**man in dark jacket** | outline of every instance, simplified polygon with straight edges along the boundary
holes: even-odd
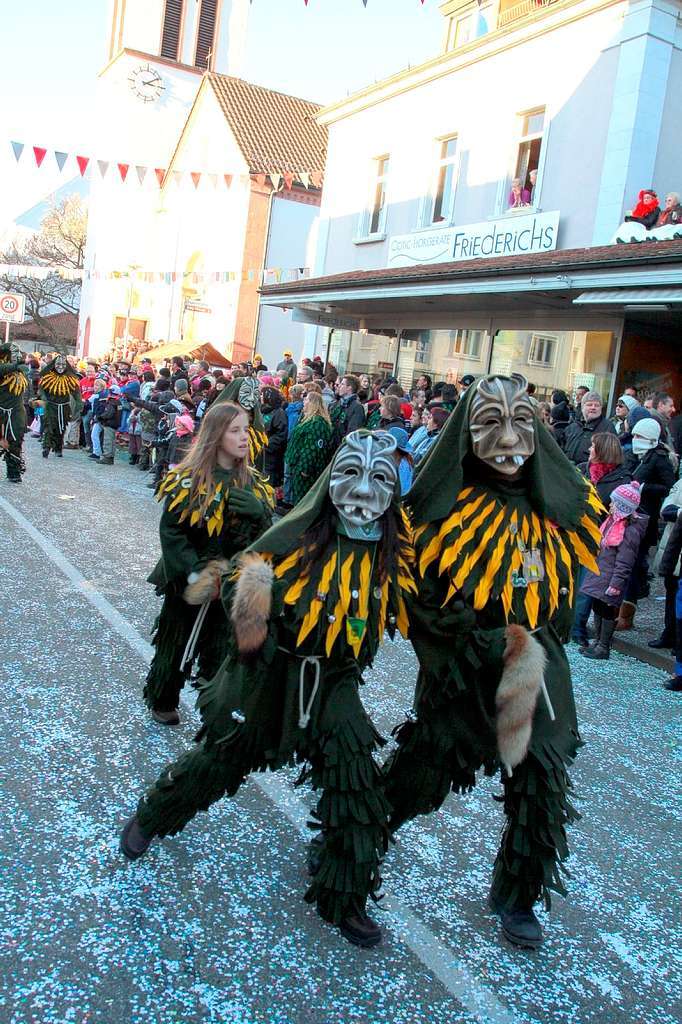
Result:
[[[676,595],[675,614],[676,622],[675,667],[673,676],[663,684],[666,689],[675,692],[682,692],[682,575],[680,575],[680,560],[682,556],[682,507],[677,507],[672,531],[669,538],[661,561],[660,570],[667,580],[677,578],[678,582]],[[669,514],[666,518],[671,518],[674,506],[668,506]]]
[[[588,461],[590,447],[592,443],[593,435],[597,433],[610,433],[615,434],[615,429],[611,421],[604,416],[601,395],[594,391],[586,393],[582,399],[581,406],[582,421],[577,419],[566,429],[564,447],[565,454],[576,466]]]
[[[103,453],[98,462],[99,465],[113,465],[116,445],[116,432],[120,426],[121,420],[120,387],[113,385],[109,389],[107,400],[102,406],[100,402],[97,418],[103,429],[102,447]]]
[[[358,392],[360,388],[359,378],[353,375],[346,375],[339,380],[337,387],[338,400],[329,409],[331,419],[334,432],[333,437],[333,442],[336,447],[348,433],[362,428],[365,424],[365,411],[358,398]]]

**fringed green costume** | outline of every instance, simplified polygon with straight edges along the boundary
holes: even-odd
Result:
[[[541,896],[549,906],[551,890],[564,894],[562,865],[568,854],[565,826],[577,817],[568,797],[570,786],[567,770],[580,745],[569,667],[562,645],[569,637],[579,564],[594,568],[599,541],[599,501],[542,425],[534,421],[535,449],[516,479],[505,479],[472,455],[468,415],[476,390],[472,386],[449,419],[438,442],[424,462],[407,499],[416,554],[417,598],[409,600],[410,636],[420,662],[413,714],[396,732],[398,747],[386,766],[386,795],[393,808],[392,827],[439,808],[450,792],[470,792],[479,769],[492,776],[507,761],[503,778],[506,824],[493,872],[491,902],[498,908],[530,908]],[[533,642],[531,633],[544,650],[546,661],[542,683],[542,650],[535,644],[536,691],[524,692],[532,673],[523,659]],[[507,669],[513,676],[514,644],[523,650],[515,679],[504,679]]]
[[[202,612],[203,601],[186,602],[188,577],[200,576],[221,560],[230,559],[263,533],[270,525],[273,492],[259,476],[255,475],[249,495],[256,499],[248,516],[241,513],[243,490],[233,485],[234,472],[216,468],[213,475],[214,494],[207,513],[203,517],[197,505],[202,495],[192,502],[191,479],[172,471],[166,475],[157,492],[157,499],[166,502],[160,524],[162,556],[148,579],[165,598],[154,628],[153,639],[155,653],[144,688],[144,699],[150,709],[160,712],[177,710],[181,690],[191,671],[196,649],[199,675],[207,679],[214,675],[225,657],[225,617],[220,600],[208,600]]]
[[[78,415],[83,403],[80,388],[80,378],[62,355],[53,359],[45,367],[41,374],[39,382],[39,397],[44,406],[43,452],[45,456],[51,451],[58,455],[62,453],[64,435],[73,412]],[[65,367],[60,370],[59,365]]]
[[[0,349],[0,388],[0,439],[3,443],[0,453],[6,461],[7,480],[19,481],[25,469],[22,453],[23,438],[26,430],[26,417],[24,403],[29,384],[27,365],[23,362],[5,362],[10,356],[10,349]]]
[[[306,765],[301,777],[322,793],[310,827],[326,834],[320,867],[305,896],[328,922],[342,925],[345,918],[364,909],[367,897],[375,895],[380,885],[379,863],[387,848],[389,808],[382,790],[381,774],[372,754],[383,742],[364,709],[359,694],[362,671],[372,663],[385,630],[408,630],[404,594],[415,591],[408,564],[412,561],[406,523],[395,501],[378,522],[382,524],[378,540],[349,537],[341,528],[337,512],[328,495],[330,467],[297,508],[241,556],[238,570],[223,586],[223,601],[233,620],[226,661],[215,678],[201,686],[198,704],[203,722],[196,747],[170,766],[140,803],[136,817],[145,836],[175,834],[196,814],[226,794],[233,795],[251,772],[277,768],[293,762]],[[263,628],[246,655],[244,644],[255,621]]]

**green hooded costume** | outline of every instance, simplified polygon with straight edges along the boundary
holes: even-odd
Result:
[[[568,854],[565,825],[577,816],[567,798],[570,782],[566,771],[581,744],[567,659],[562,644],[568,641],[580,563],[594,569],[599,542],[599,500],[535,416],[531,417],[534,450],[516,478],[503,477],[473,455],[469,423],[476,387],[471,387],[448,419],[438,441],[420,467],[406,502],[413,529],[418,597],[409,601],[410,636],[420,663],[413,713],[397,731],[398,747],[386,766],[386,795],[393,808],[392,826],[439,808],[450,791],[469,792],[479,769],[491,776],[504,763],[504,805],[507,821],[494,869],[491,897],[496,907],[529,909],[541,896],[550,905],[550,890],[565,894],[560,867]]]
[[[60,456],[63,449],[63,437],[72,415],[77,418],[83,403],[80,388],[80,379],[75,371],[62,355],[51,360],[42,371],[39,381],[39,396],[44,406],[43,453],[45,457],[51,450]],[[65,361],[65,369],[60,373],[56,368],[58,358]]]
[[[387,847],[389,810],[373,753],[383,742],[363,707],[359,694],[362,672],[373,662],[385,629],[408,631],[404,596],[415,589],[408,567],[412,558],[406,521],[394,497],[373,536],[351,537],[342,529],[337,511],[329,496],[330,466],[299,505],[248,549],[223,585],[223,604],[231,617],[226,660],[215,678],[201,686],[198,704],[203,723],[197,746],[164,771],[137,809],[137,820],[146,836],[177,834],[195,814],[225,795],[234,795],[248,774],[297,762],[307,765],[301,777],[322,791],[311,828],[324,831],[325,840],[320,866],[306,894],[324,919],[336,924],[365,907],[367,897],[375,894],[380,884],[379,865]]]
[[[197,590],[204,584],[217,595],[220,562],[231,558],[264,532],[271,524],[272,491],[255,472],[247,491],[233,484],[234,472],[217,468],[213,472],[214,493],[206,513],[202,514],[199,505],[201,495],[192,496],[192,479],[173,471],[166,475],[157,492],[157,500],[166,502],[160,523],[162,556],[147,580],[165,600],[152,632],[155,652],[147,677],[143,695],[148,707],[155,712],[171,712],[177,709],[181,690],[191,671],[197,645],[198,671],[203,678],[211,678],[225,657],[225,618],[220,600],[211,600],[208,593],[188,594],[188,578]]]
[[[249,450],[250,462],[262,473],[263,467],[263,452],[268,443],[268,439],[261,411],[258,381],[248,377],[239,377],[234,379],[219,393],[215,403],[227,401],[240,405],[249,415],[250,419],[249,440]]]
[[[22,361],[13,361],[10,347],[0,347],[0,438],[3,442],[2,452],[6,462],[8,480],[20,481],[25,468],[22,456],[23,437],[26,430],[25,398],[29,386],[27,365]]]

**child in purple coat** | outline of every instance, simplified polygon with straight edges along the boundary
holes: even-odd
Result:
[[[636,481],[616,487],[611,494],[609,514],[601,527],[602,538],[598,557],[599,575],[587,570],[580,592],[592,597],[596,636],[594,643],[579,652],[590,659],[608,660],[622,597],[628,583],[640,546],[648,525],[648,516],[638,513],[640,501],[640,489]]]

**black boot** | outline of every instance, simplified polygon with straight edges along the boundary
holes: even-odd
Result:
[[[593,646],[588,649],[582,650],[581,653],[586,657],[597,660],[608,660],[610,656],[610,651],[613,637],[616,627],[616,620],[602,620],[599,637]]]
[[[380,928],[373,919],[368,916],[364,908],[354,907],[351,912],[344,917],[339,924],[339,928],[343,936],[351,943],[362,948],[371,948],[379,944],[382,939],[382,933]]]
[[[140,457],[136,452],[135,455],[131,455],[129,461],[131,466],[136,466],[139,460]]]
[[[318,874],[321,867],[323,851],[324,851],[325,839],[324,834],[321,832],[309,842],[307,853],[307,869],[309,876],[314,877]]]
[[[122,831],[120,841],[120,848],[123,854],[130,860],[135,860],[140,858],[145,853],[152,841],[153,837],[147,837],[142,830],[140,826],[136,815],[133,815],[127,822]]]
[[[49,455],[49,449],[43,448],[42,451],[42,458],[47,459]]]
[[[682,675],[675,675],[666,681],[662,686],[669,691],[676,692],[682,692]]]
[[[664,649],[674,650],[675,646],[675,637],[669,637],[664,633],[658,638],[648,642],[647,646],[650,648],[659,650]]]
[[[519,947],[527,949],[536,949],[540,947],[543,941],[543,935],[542,928],[532,908],[505,909],[491,893],[489,900],[489,908],[500,917],[503,935],[511,943]]]
[[[150,467],[150,455],[148,449],[143,449],[140,455],[138,465],[138,469],[141,471],[147,471]]]
[[[588,635],[597,642],[590,647],[589,639],[584,645],[581,645],[580,654],[591,657],[594,656],[588,652],[598,644],[601,630],[601,625],[602,621],[601,617],[594,613],[593,620],[593,631],[588,631]]]

